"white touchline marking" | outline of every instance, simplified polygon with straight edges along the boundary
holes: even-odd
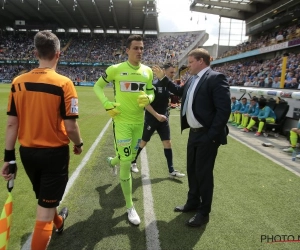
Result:
[[[296,175],[300,177],[300,174],[291,168],[278,161],[271,157],[259,151],[259,150],[252,146],[239,139],[239,138],[231,134],[229,134],[229,136],[238,141],[244,145],[252,149],[253,150],[266,158],[267,158],[277,164],[283,167]]]
[[[143,188],[144,211],[145,224],[146,240],[146,244],[147,250],[159,250],[161,249],[159,239],[159,232],[157,226],[156,219],[154,211],[153,203],[153,199],[151,185],[147,155],[146,150],[146,146],[141,152],[141,172]]]
[[[61,202],[63,201],[66,195],[67,195],[81,171],[86,164],[90,158],[95,149],[102,138],[104,134],[108,128],[112,120],[113,119],[110,119],[102,130],[99,135],[94,142],[88,151],[85,155],[81,162],[71,176],[68,181],[68,183],[66,187],[65,192],[62,198]],[[31,244],[32,234],[31,234],[23,246],[21,250],[30,250],[31,248]]]

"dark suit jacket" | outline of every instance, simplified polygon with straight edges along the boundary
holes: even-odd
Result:
[[[227,81],[224,75],[209,68],[201,78],[198,83],[194,93],[192,108],[195,118],[208,130],[207,135],[210,139],[220,143],[221,144],[227,144],[227,139],[228,129],[227,124],[231,110],[230,89]],[[182,107],[185,101],[188,89],[193,78],[189,78],[185,85],[181,87],[182,86],[177,85],[170,81],[166,77],[162,79],[162,83],[168,87],[169,91],[177,95],[182,96]],[[181,110],[181,131],[189,127],[187,120],[186,115],[182,116],[182,108]]]

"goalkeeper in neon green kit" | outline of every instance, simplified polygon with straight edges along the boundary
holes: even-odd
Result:
[[[144,107],[150,104],[154,98],[154,92],[152,84],[153,76],[152,70],[147,66],[141,64],[141,60],[144,48],[142,36],[137,35],[132,35],[127,39],[126,48],[126,52],[128,55],[128,61],[108,67],[105,73],[94,85],[94,90],[107,112],[113,119],[113,125],[115,140],[116,157],[109,164],[114,165],[120,164],[120,181],[122,190],[125,198],[129,222],[135,225],[140,225],[140,219],[133,205],[132,196],[131,162],[135,157],[142,136],[144,120]],[[103,92],[104,87],[111,81],[114,86],[115,102],[110,102]]]

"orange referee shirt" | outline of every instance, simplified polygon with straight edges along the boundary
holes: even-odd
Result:
[[[65,129],[63,119],[74,119],[78,118],[78,97],[72,81],[68,78],[55,72],[54,70],[46,68],[37,68],[29,72],[21,75],[13,80],[10,93],[7,111],[7,115],[18,117],[19,126],[18,139],[21,145],[25,147],[35,147],[39,148],[58,147],[66,145],[70,142]]]

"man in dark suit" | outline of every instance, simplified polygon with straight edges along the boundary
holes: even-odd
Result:
[[[219,146],[227,143],[227,139],[228,129],[226,125],[228,121],[231,110],[229,85],[224,75],[214,71],[209,67],[210,63],[210,54],[204,49],[198,48],[191,51],[188,55],[188,64],[189,72],[192,76],[188,80],[184,86],[175,85],[165,77],[161,68],[157,66],[153,66],[153,71],[165,86],[173,93],[182,97],[181,118],[181,129],[190,128],[187,149],[187,169],[189,189],[186,204],[182,206],[175,207],[174,211],[179,212],[183,212],[196,211],[196,213],[191,219],[187,221],[187,226],[199,227],[209,222],[209,215],[211,208],[214,184],[213,177],[213,169]]]

